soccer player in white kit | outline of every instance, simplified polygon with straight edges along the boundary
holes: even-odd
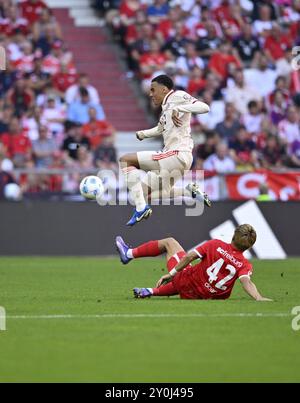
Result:
[[[120,158],[120,167],[125,177],[132,198],[136,207],[134,214],[127,225],[132,226],[144,219],[149,218],[152,213],[151,207],[147,204],[146,199],[174,198],[178,196],[187,196],[201,199],[208,206],[212,205],[208,197],[196,184],[189,184],[185,190],[174,187],[175,182],[183,176],[185,171],[189,171],[192,165],[193,159],[192,153],[194,145],[191,133],[191,113],[199,114],[208,113],[210,109],[208,105],[193,97],[184,91],[175,91],[172,79],[166,75],[160,75],[152,80],[150,92],[150,97],[155,106],[161,106],[162,112],[158,125],[152,129],[139,131],[135,134],[140,141],[149,138],[163,136],[164,148],[161,152],[148,151],[125,155]],[[146,180],[142,180],[140,170],[148,173]]]

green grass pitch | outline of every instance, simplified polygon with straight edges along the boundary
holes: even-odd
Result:
[[[283,261],[254,261],[255,273],[253,278],[264,295],[275,299],[274,303],[257,303],[250,300],[237,284],[230,301],[182,301],[176,297],[145,300],[133,300],[131,291],[134,286],[153,286],[162,274],[164,260],[154,259],[135,261],[127,267],[122,267],[117,259],[77,258],[0,258],[0,306],[5,307],[7,316],[7,331],[0,331],[0,382],[227,382],[300,382],[300,332],[292,329],[292,307],[300,305],[300,260],[294,259]]]

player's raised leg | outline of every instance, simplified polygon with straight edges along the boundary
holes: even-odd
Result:
[[[141,181],[141,176],[140,167],[137,154],[128,154],[120,158],[120,167],[125,177],[126,183],[136,207],[134,213],[132,217],[127,224],[128,226],[132,226],[144,219],[149,217],[152,213],[152,210],[145,200],[143,189]]]

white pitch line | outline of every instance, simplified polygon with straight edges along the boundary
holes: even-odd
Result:
[[[224,317],[233,318],[261,318],[284,317],[289,317],[293,316],[289,313],[240,313],[208,314],[204,313],[184,314],[170,314],[166,313],[158,314],[106,314],[84,315],[74,315],[70,314],[58,315],[7,315],[5,319],[14,320],[42,320],[65,319],[100,319],[129,318],[184,318],[226,318]]]

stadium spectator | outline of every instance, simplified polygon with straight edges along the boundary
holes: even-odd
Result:
[[[167,1],[165,0],[153,0],[153,3],[148,6],[146,13],[149,20],[151,24],[158,24],[161,20],[166,18],[169,12],[169,6]]]
[[[261,164],[263,168],[269,169],[273,167],[280,168],[284,166],[286,157],[286,151],[284,146],[282,145],[277,137],[273,135],[269,135],[267,139],[265,147],[262,150],[261,154],[259,158]]]
[[[220,137],[219,136],[216,132],[212,131],[207,131],[205,141],[197,146],[194,153],[195,165],[195,169],[199,169],[202,170],[203,168],[204,161],[206,160],[212,155],[216,153],[216,148],[220,141]]]
[[[216,51],[211,57],[209,62],[208,67],[211,71],[223,81],[227,79],[232,69],[241,67],[241,63],[239,57],[237,53],[232,46],[230,42],[224,41],[220,46],[219,50]]]
[[[117,155],[115,147],[113,143],[113,138],[110,136],[104,138],[101,144],[96,150],[94,156],[94,160],[95,166],[101,169],[104,169],[111,170],[117,173],[118,171]]]
[[[25,135],[20,126],[19,119],[15,117],[11,119],[9,127],[9,132],[2,135],[0,139],[1,143],[5,146],[8,158],[10,158],[13,162],[15,167],[22,168],[32,166],[32,146],[30,141],[26,135]]]
[[[272,121],[273,124],[278,125],[281,121],[285,119],[286,113],[288,107],[288,103],[285,98],[283,92],[280,90],[275,90],[273,94],[273,98],[272,103],[269,109],[270,117]]]
[[[264,117],[260,103],[256,101],[250,101],[248,105],[248,113],[244,114],[241,118],[241,122],[245,127],[248,133],[252,134],[252,135],[256,134],[260,132],[261,124]]]
[[[81,125],[75,124],[70,124],[70,125],[67,131],[67,135],[65,139],[63,144],[62,149],[64,152],[65,159],[69,162],[72,162],[72,160],[77,160],[78,158],[78,150],[80,146],[86,147],[89,151],[91,147],[89,139],[85,136],[83,134]]]
[[[268,61],[267,57],[261,52],[258,59],[258,65],[257,67],[245,70],[245,78],[246,84],[253,88],[259,93],[261,97],[265,97],[269,95],[275,88],[275,82],[278,75],[276,71],[269,68]]]
[[[212,92],[206,89],[202,94],[202,98],[203,102],[204,102],[210,106],[210,111],[206,114],[197,115],[197,120],[203,130],[210,130],[214,129],[219,123],[223,121],[225,115],[225,111],[224,102],[219,100],[213,100]]]
[[[43,10],[48,9],[47,5],[42,1],[38,0],[27,0],[21,3],[20,2],[20,7],[22,14],[23,17],[29,21],[30,25],[34,24],[40,17],[43,11]]]
[[[7,154],[5,146],[1,143],[0,144],[0,171],[5,172],[11,172],[13,169],[14,168],[13,163],[8,157],[7,159]]]
[[[294,141],[300,140],[299,116],[299,112],[297,110],[294,106],[290,106],[288,109],[286,119],[282,120],[278,125],[279,135],[281,139],[284,143],[285,144],[291,145]]]
[[[258,58],[260,49],[260,45],[258,40],[256,36],[252,32],[252,26],[249,22],[242,25],[242,33],[239,37],[234,40],[233,45],[237,50],[240,58],[246,67],[250,67],[251,65],[256,63]]]
[[[38,168],[45,168],[51,166],[53,163],[53,153],[57,150],[57,146],[54,141],[51,137],[49,138],[48,132],[48,128],[45,126],[41,126],[39,130],[39,139],[33,142],[32,146],[34,159],[35,159],[35,163]]]
[[[61,145],[62,139],[64,132],[64,123],[66,119],[66,113],[64,105],[56,104],[56,97],[52,95],[48,97],[47,102],[41,116],[41,120],[46,127],[49,131],[50,135],[55,139],[58,145]]]
[[[95,105],[99,105],[100,103],[100,98],[97,89],[90,84],[90,82],[89,78],[87,74],[82,73],[79,77],[77,83],[72,85],[73,86],[69,87],[65,95],[65,99],[67,104],[71,104],[81,100],[81,89],[83,89],[87,90],[90,98],[90,102]]]
[[[14,112],[13,108],[12,107],[4,106],[4,100],[0,100],[0,135],[9,131],[9,125]]]
[[[42,65],[42,71],[51,75],[54,76],[59,73],[61,65],[64,64],[68,67],[69,72],[74,74],[76,73],[76,69],[73,62],[73,58],[72,53],[65,48],[64,43],[60,40],[56,40],[51,46],[51,50],[49,54],[44,58]]]
[[[76,101],[70,104],[68,108],[68,120],[82,125],[89,122],[89,111],[92,106],[97,112],[97,120],[105,120],[105,116],[104,111],[101,105],[95,104],[91,101],[90,96],[88,90],[84,88],[80,88],[80,101]]]
[[[179,57],[176,62],[177,71],[176,72],[176,78],[175,83],[180,87],[186,90],[188,86],[189,78],[193,69],[196,68],[200,69],[200,70],[204,68],[204,62],[197,54],[196,47],[194,43],[187,43],[185,47],[185,54]]]
[[[226,103],[225,108],[225,115],[224,120],[217,124],[215,129],[217,133],[218,133],[223,140],[228,142],[230,138],[234,137],[238,131],[240,127],[240,123],[237,112],[233,104],[231,103]]]
[[[6,99],[8,105],[14,108],[16,114],[19,118],[25,112],[34,106],[35,97],[33,92],[29,86],[29,80],[23,78],[19,78],[15,83],[13,87],[7,92]]]
[[[46,8],[43,8],[39,17],[37,21],[34,23],[32,32],[34,41],[37,42],[48,35],[49,29],[51,29],[56,39],[61,39],[62,41],[62,33],[60,25],[58,24],[56,20],[53,16],[53,14],[51,10]]]
[[[231,103],[235,106],[236,110],[242,114],[247,113],[248,109],[248,105],[251,100],[261,101],[262,98],[259,92],[254,88],[246,84],[243,71],[242,69],[238,69],[234,75],[234,84],[227,89],[226,97],[226,101]]]
[[[256,150],[256,146],[254,142],[251,138],[244,125],[240,127],[236,134],[229,142],[230,154],[234,161],[238,170],[248,170],[259,166],[258,162],[258,158]]]
[[[203,167],[205,170],[213,172],[222,174],[234,172],[236,168],[234,160],[231,157],[229,153],[228,145],[226,143],[222,142],[216,146],[216,153],[213,154],[204,162]]]
[[[254,30],[255,33],[261,35],[259,36],[265,37],[270,34],[270,33],[272,29],[272,11],[269,5],[261,4],[260,4],[258,8],[258,15],[254,22],[253,26]]]
[[[296,140],[291,144],[289,154],[289,166],[295,168],[300,168],[300,140]]]
[[[115,130],[111,124],[105,120],[97,120],[97,110],[93,107],[89,109],[89,122],[82,127],[82,131],[84,136],[88,138],[90,142],[92,150],[95,151],[101,144],[106,137],[112,137],[112,140],[115,134]]]

